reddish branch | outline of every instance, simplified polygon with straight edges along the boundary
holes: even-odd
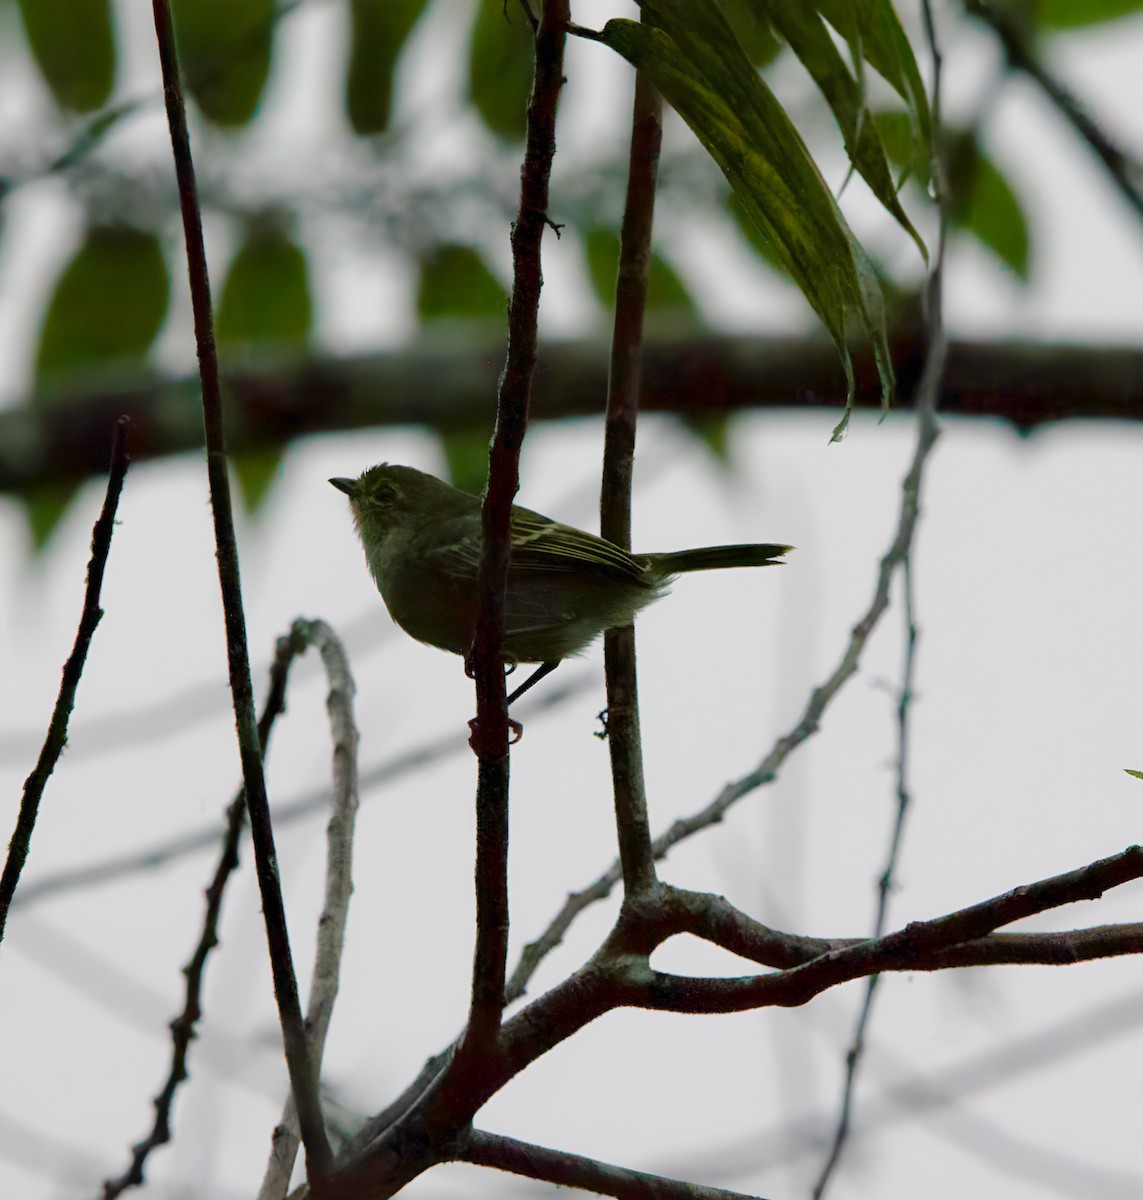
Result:
[[[540,253],[543,230],[548,223],[549,180],[555,149],[556,110],[563,81],[563,59],[569,13],[568,0],[545,0],[535,35],[535,69],[529,105],[519,207],[512,231],[513,275],[507,354],[499,385],[496,422],[489,457],[489,481],[483,508],[483,549],[478,584],[481,597],[473,643],[467,666],[476,683],[477,713],[472,725],[472,747],[478,758],[476,895],[477,923],[471,1003],[466,1029],[435,1106],[445,1124],[470,1118],[469,1097],[498,1036],[504,991],[508,937],[508,723],[502,651],[504,602],[510,543],[510,511],[519,483],[519,455],[527,425],[537,346],[537,318],[542,277]]]

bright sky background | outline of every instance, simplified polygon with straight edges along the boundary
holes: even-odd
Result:
[[[929,467],[914,571],[921,633],[912,750],[914,803],[892,923],[935,915],[1114,852],[1139,839],[1143,786],[1121,770],[1142,766],[1143,430],[1076,421],[1023,440],[998,423],[949,421]],[[470,964],[473,763],[462,742],[474,699],[458,661],[394,632],[366,572],[342,499],[325,481],[386,459],[441,471],[437,443],[415,430],[313,438],[292,447],[268,507],[239,531],[257,690],[275,638],[299,615],[323,617],[346,634],[356,674],[363,771],[442,736],[457,740],[452,753],[363,794],[347,955],[325,1075],[353,1110],[378,1111],[460,1027]],[[785,570],[695,577],[639,620],[640,681],[652,826],[660,831],[758,763],[837,662],[891,539],[915,432],[910,417],[857,418],[843,446],[827,445],[832,415],[766,414],[737,423],[729,473],[665,420],[642,424],[634,526],[641,550],[738,540],[786,540],[799,546]],[[857,1135],[831,1197],[1138,1197],[1143,963],[1130,959],[1063,969],[998,969],[885,979],[860,1086]],[[48,787],[25,883],[214,824],[240,777],[225,687],[225,652],[202,463],[187,457],[131,468],[69,751]],[[206,850],[164,869],[14,909],[0,962],[0,1196],[39,1200],[90,1196],[147,1128],[214,852]],[[613,1013],[528,1070],[481,1113],[480,1126],[631,1166],[775,1197],[804,1197],[819,1166],[862,985],[851,985],[797,1010],[709,1018]],[[868,929],[894,807],[894,697],[903,644],[898,591],[853,680],[773,786],[744,800],[721,826],[672,853],[662,872],[673,883],[722,892],[764,922],[804,933],[853,936]],[[1040,245],[1033,287],[1025,294],[974,246],[955,245],[947,285],[952,335],[1142,341],[1140,228],[1082,149],[1026,85],[1011,83],[999,100],[989,143],[1018,183]],[[228,1199],[253,1195],[285,1087],[252,871],[233,883],[172,1146],[152,1155],[144,1196]],[[604,699],[599,648],[543,685],[581,688],[557,710],[533,716],[513,757],[512,956],[614,858],[606,747],[592,735]],[[44,557],[31,561],[18,506],[0,501],[0,819],[9,830],[75,634],[91,527],[104,490],[88,484]],[[54,181],[16,195],[0,268],[0,395],[19,393],[32,318],[53,276],[31,277],[35,246],[69,254],[67,208]],[[741,258],[726,230],[695,230],[683,239],[676,260],[714,316],[744,330],[802,326],[801,302]],[[1114,135],[1143,155],[1139,20],[1061,42],[1050,57]],[[522,501],[559,519],[591,526],[602,434],[598,421],[535,429],[525,451]],[[329,233],[318,272],[328,344],[348,349],[398,340],[407,280],[347,281],[356,250]],[[321,674],[303,663],[267,764],[271,799],[283,803],[324,786],[329,768]],[[291,117],[275,109],[295,71],[320,93],[338,53],[338,7],[312,3],[283,25],[286,48],[258,155],[282,157]],[[279,849],[299,971],[307,976],[325,847],[318,816],[281,829]],[[608,126],[603,50],[573,46],[562,146],[569,154]],[[583,333],[594,317],[569,251],[546,244],[548,328]],[[948,110],[967,112],[996,68],[989,39],[975,33],[947,43]],[[410,1196],[548,1195],[528,1183],[455,1166],[421,1177]],[[578,965],[608,927],[614,903],[587,914],[533,983],[532,996]],[[1027,925],[1060,928],[1137,918],[1143,884]],[[122,0],[136,88],[153,86],[148,5]],[[704,946],[678,941],[655,961],[682,971],[737,974],[749,968]],[[432,40],[460,27],[449,0],[405,66],[414,111]],[[288,151],[295,167],[319,146],[333,116],[308,110],[311,120]],[[182,305],[164,341],[164,361],[186,363]],[[846,194],[859,232],[884,238],[886,221]],[[139,137],[166,136],[155,111],[139,120]],[[1061,1030],[1070,1024],[1093,1043],[1079,1053]],[[111,726],[143,739],[114,747]]]

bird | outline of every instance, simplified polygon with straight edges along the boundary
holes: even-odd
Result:
[[[709,569],[780,565],[793,546],[782,544],[736,544],[660,553],[631,553],[602,538],[515,504],[510,517],[510,554],[505,597],[502,654],[506,664],[535,663],[541,666],[507,698],[510,704],[566,658],[582,653],[602,632],[631,624],[638,612],[667,593],[670,583],[681,574]],[[416,640],[466,657],[470,651],[479,600],[477,582],[482,550],[482,501],[477,497],[413,467],[381,462],[354,478],[334,477],[328,482],[347,496],[370,573],[394,622]]]

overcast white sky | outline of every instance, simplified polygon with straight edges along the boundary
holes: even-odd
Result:
[[[998,423],[949,421],[930,465],[915,564],[920,645],[913,742],[914,805],[892,922],[931,916],[1119,850],[1138,839],[1143,786],[1121,770],[1142,764],[1143,430],[1075,422],[1022,440]],[[473,695],[458,661],[394,633],[368,578],[342,499],[325,481],[385,459],[441,470],[436,442],[416,430],[313,438],[292,447],[268,508],[239,531],[258,690],[273,642],[296,615],[321,616],[351,636],[364,770],[444,735],[457,749],[364,795],[345,976],[326,1063],[329,1083],[355,1111],[375,1112],[456,1032],[464,1013],[471,941],[472,761],[462,744]],[[837,661],[890,540],[914,435],[910,417],[857,418],[844,445],[828,446],[829,415],[766,414],[737,423],[729,474],[665,420],[643,423],[635,514],[637,549],[740,540],[787,540],[799,547],[784,570],[690,578],[639,621],[640,678],[653,827],[695,810],[761,759]],[[1138,1147],[1143,962],[1126,960],[1066,969],[1008,969],[886,979],[861,1086],[857,1136],[832,1197],[1136,1197],[1143,1193]],[[194,456],[131,468],[69,751],[49,785],[25,883],[212,824],[238,781],[204,471]],[[92,1196],[149,1122],[213,851],[150,872],[14,910],[0,960],[0,1196],[31,1200]],[[801,1009],[712,1019],[614,1013],[528,1070],[486,1108],[481,1126],[632,1166],[775,1197],[805,1197],[820,1160],[860,988],[850,986]],[[808,933],[856,935],[868,929],[894,802],[893,696],[903,641],[898,604],[870,642],[860,672],[773,786],[743,801],[723,825],[674,852],[662,871],[671,882],[722,892],[765,922]],[[957,243],[949,264],[948,313],[953,334],[1140,341],[1141,231],[1088,156],[1027,86],[1012,83],[999,97],[988,143],[1019,185],[1039,242],[1032,287],[1024,293],[976,248]],[[233,886],[172,1146],[152,1156],[146,1197],[252,1196],[284,1090],[256,890],[248,870]],[[604,697],[598,648],[549,682],[583,685],[560,709],[534,716],[513,756],[513,954],[614,857],[605,746],[592,736]],[[42,559],[30,561],[18,506],[0,501],[0,823],[8,830],[76,628],[91,525],[103,495],[92,482]],[[67,203],[46,183],[14,197],[0,261],[0,394],[19,394],[45,261],[69,254]],[[1101,121],[1141,155],[1143,22],[1133,20],[1057,44],[1050,55]],[[741,263],[726,232],[694,230],[676,246],[677,261],[715,317],[740,329],[801,325],[791,292]],[[521,499],[561,520],[591,525],[602,430],[584,422],[529,434]],[[365,280],[340,291],[356,249],[329,240],[330,264],[317,266],[328,344],[348,348],[396,340],[407,280]],[[328,771],[321,674],[304,663],[270,753],[269,786],[275,804],[323,787]],[[282,829],[279,848],[299,969],[307,976],[324,853],[321,815]],[[285,23],[275,102],[298,77],[320,92],[336,57],[340,6],[310,3]],[[565,149],[598,135],[606,114],[602,48],[577,45],[569,62]],[[948,109],[967,112],[996,68],[987,38],[948,32]],[[568,249],[547,245],[549,327],[581,333],[594,318]],[[421,1197],[547,1194],[520,1182],[458,1167],[435,1170],[408,1189]],[[534,995],[591,953],[615,908],[606,904],[585,917],[535,981]],[[1140,884],[1028,926],[1054,929],[1135,918],[1143,892]],[[119,23],[133,45],[125,91],[151,86],[149,5],[122,0]],[[683,941],[655,959],[678,970],[738,974],[743,964]],[[184,304],[164,340],[165,361],[185,362]],[[406,66],[411,107],[420,102],[427,41]],[[320,112],[291,153],[295,165],[324,135]],[[105,723],[116,717],[144,740],[113,748]],[[874,216],[846,193],[856,226],[869,237]],[[1061,1030],[1071,1021],[1095,1044],[1075,1051]],[[450,0],[429,32],[460,28]],[[165,136],[155,112],[140,120],[139,137]],[[259,155],[288,153],[268,137]]]

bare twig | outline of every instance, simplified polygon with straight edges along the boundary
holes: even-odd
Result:
[[[222,404],[212,318],[210,288],[196,184],[179,73],[169,0],[153,0],[153,10],[185,239],[201,382],[208,478],[226,630],[230,682],[259,883],[287,1065],[301,1121],[309,1174],[320,1177],[327,1173],[333,1159],[321,1116],[316,1078],[311,1073],[277,867],[254,708],[238,557],[228,479]]]
[[[228,808],[221,852],[210,884],[206,890],[206,908],[202,931],[196,948],[184,969],[185,989],[183,1010],[171,1023],[172,1042],[171,1061],[166,1081],[153,1103],[155,1115],[150,1132],[132,1147],[131,1162],[120,1176],[105,1181],[102,1192],[103,1200],[113,1200],[129,1188],[143,1185],[146,1162],[151,1151],[171,1140],[171,1112],[176,1091],[187,1076],[187,1060],[197,1024],[201,1017],[201,996],[207,958],[218,943],[219,920],[226,886],[239,861],[239,846],[246,815],[245,792],[241,789]],[[264,757],[275,721],[285,710],[286,685],[291,665],[302,647],[291,637],[281,637],[278,641],[270,675],[270,687],[259,723],[259,735]]]
[[[903,619],[906,636],[902,679],[897,710],[898,734],[897,771],[897,810],[885,866],[881,874],[873,939],[884,936],[889,900],[900,855],[910,797],[907,783],[909,715],[912,700],[917,632],[915,623],[910,541],[902,561]],[[930,149],[938,216],[938,243],[927,287],[928,350],[916,401],[921,438],[936,425],[936,413],[947,356],[947,344],[943,323],[943,275],[947,218],[945,179],[938,138]],[[850,1131],[856,1082],[880,976],[874,973],[867,980],[864,999],[846,1057],[844,1079],[838,1118],[831,1145],[812,1193],[814,1200],[821,1200],[840,1161]],[[941,128],[941,58],[929,0],[922,0],[924,22],[933,64],[932,112],[934,130]]]
[[[457,1155],[457,1160],[494,1168],[561,1186],[576,1188],[625,1200],[756,1200],[746,1194],[681,1181],[629,1169],[582,1156],[474,1129],[465,1140]]]
[[[313,1074],[319,1076],[329,1025],[339,986],[341,961],[352,886],[352,850],[358,802],[357,752],[358,736],[353,713],[353,696],[355,689],[344,648],[328,624],[318,620],[295,622],[291,636],[304,646],[318,646],[328,677],[327,703],[333,747],[333,805],[327,829],[327,852],[324,901],[319,921],[311,990],[305,1014]],[[259,1200],[278,1200],[286,1195],[300,1140],[296,1109],[291,1096],[274,1134],[271,1156],[259,1193]]]
[[[636,73],[626,201],[621,235],[607,403],[601,497],[601,534],[628,551],[631,547],[631,500],[638,401],[641,384],[643,325],[650,258],[656,181],[662,137],[662,100],[643,72]],[[607,728],[619,849],[626,893],[649,890],[656,881],[643,769],[637,686],[635,637],[633,625],[606,632],[604,644],[607,697]]]
[[[102,508],[93,529],[84,600],[73,649],[64,666],[60,688],[42,748],[35,767],[25,782],[19,811],[0,880],[0,942],[3,937],[8,912],[28,855],[42,797],[48,780],[66,744],[68,726],[92,637],[101,618],[100,593],[109,552],[117,508],[128,464],[127,441],[129,418],[122,415],[116,423],[111,452],[107,490]]]
[[[499,384],[496,423],[489,455],[489,481],[483,506],[482,553],[478,582],[480,602],[468,667],[476,682],[477,714],[472,726],[472,745],[478,759],[476,892],[477,928],[471,1003],[465,1035],[450,1066],[441,1108],[448,1109],[454,1096],[462,1110],[471,1089],[470,1080],[497,1039],[504,992],[509,917],[507,887],[508,816],[508,726],[502,650],[504,597],[509,559],[511,505],[519,485],[519,455],[527,425],[537,346],[537,323],[541,276],[540,245],[548,217],[549,178],[555,150],[556,109],[563,80],[563,58],[569,12],[567,0],[545,0],[535,38],[535,70],[527,117],[527,129],[518,214],[512,230],[513,286],[509,309],[508,351]]]

